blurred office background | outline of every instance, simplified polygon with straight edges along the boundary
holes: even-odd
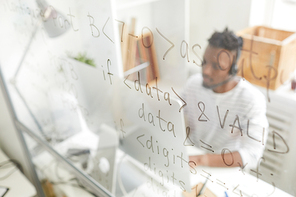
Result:
[[[212,33],[216,30],[221,31],[226,27],[236,32],[249,27],[259,25],[287,31],[296,32],[296,0],[290,0],[217,0],[144,0],[140,1],[132,0],[116,0],[114,4],[114,9],[118,20],[130,24],[132,18],[136,19],[134,35],[141,35],[142,30],[149,32],[148,28],[153,32],[156,55],[157,66],[159,70],[159,78],[161,86],[165,89],[169,89],[173,87],[178,90],[181,90],[187,79],[191,75],[201,70],[200,66],[196,65],[193,60],[198,61],[197,55],[201,58],[207,45],[207,40]],[[271,127],[282,132],[290,146],[290,153],[278,156],[270,155],[266,155],[270,163],[262,166],[262,170],[267,172],[272,169],[275,172],[273,177],[269,177],[265,180],[270,183],[275,182],[277,187],[295,196],[296,169],[294,165],[296,162],[296,146],[292,141],[296,136],[296,117],[293,110],[296,103],[296,93],[290,90],[290,79],[288,79],[283,88],[270,92],[271,101],[268,105],[268,114]],[[27,169],[23,151],[11,119],[8,114],[8,109],[2,91],[0,96],[0,144],[2,149],[9,157],[18,159],[23,164],[26,176],[30,179],[30,173]],[[194,47],[195,51],[192,50],[192,46],[197,44],[201,47]],[[258,87],[265,93],[267,92],[264,88]],[[175,47],[168,51],[173,43]],[[186,45],[188,48],[188,54],[186,54]],[[170,40],[169,43],[164,37]],[[276,157],[280,159],[273,159]]]

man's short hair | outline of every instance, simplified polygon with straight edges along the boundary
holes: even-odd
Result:
[[[243,44],[243,40],[241,37],[237,37],[233,32],[234,31],[229,31],[228,28],[225,28],[223,32],[214,32],[211,37],[208,41],[210,45],[218,48],[222,48],[231,51],[241,49],[241,48]]]

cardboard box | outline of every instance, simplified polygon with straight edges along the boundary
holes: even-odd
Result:
[[[274,29],[262,26],[253,26],[237,32],[237,35],[243,37],[243,42],[244,40],[241,56],[238,62],[238,75],[243,77],[250,82],[254,84],[268,88],[274,90],[276,89],[291,77],[291,72],[292,74],[296,67],[296,33],[292,32]]]

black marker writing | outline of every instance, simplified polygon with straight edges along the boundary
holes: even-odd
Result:
[[[120,23],[122,23],[121,36],[121,42],[123,42],[123,36],[125,24],[123,21],[120,21],[116,19],[114,20]]]
[[[165,147],[161,147],[161,144],[159,144],[158,140],[156,140],[154,136],[150,135],[150,136],[143,134],[136,137],[136,138],[139,144],[144,148],[150,151],[151,153],[159,155],[164,157],[165,160],[163,164],[166,167],[168,167],[173,164],[173,165],[177,165],[179,163],[175,162],[179,160],[177,159],[180,159],[180,167],[184,167],[183,165],[184,161],[187,165],[188,163],[188,161],[186,161],[182,152],[180,152],[180,155],[176,155],[171,153],[169,149]],[[147,166],[145,163],[144,166]]]
[[[199,66],[203,65],[202,64],[202,59],[197,53],[194,49],[196,48],[194,47],[199,47],[201,50],[201,46],[198,44],[196,44],[192,46],[192,51],[198,58],[200,62],[200,64],[196,64],[198,63],[194,60],[193,59],[193,63]]]
[[[217,58],[218,66],[220,70],[225,70],[229,68],[230,67],[231,67],[232,64],[234,60],[231,60],[231,57],[228,51],[223,49],[218,53]],[[224,55],[222,54],[226,54],[229,60],[229,64],[228,65],[230,66],[223,68],[220,63],[220,56]]]
[[[183,158],[183,152],[181,152],[181,155],[176,157],[180,158],[181,166],[183,169],[183,160],[186,164],[187,163],[189,162],[187,161]]]
[[[89,19],[90,25],[89,23],[91,31],[93,37],[99,37],[100,36],[100,32],[98,28],[94,25],[94,18],[89,14],[86,16],[90,18]],[[97,33],[95,35],[93,29],[94,27]]]
[[[106,80],[105,71],[103,69],[103,65],[101,65],[103,72],[103,76],[105,81]]]
[[[250,50],[244,49],[241,50],[244,51],[251,53],[249,55],[249,65],[251,69],[251,72],[255,79],[260,80],[262,79],[262,77],[258,77],[256,76],[254,71],[253,69],[252,60],[252,56],[253,54],[258,55],[258,53],[254,52],[253,49],[253,41],[254,37],[252,34],[251,43]]]
[[[156,28],[157,32],[167,41],[172,45],[165,53],[163,56],[163,60],[165,60],[165,58],[169,51],[173,48],[174,48],[175,45],[167,38]]]
[[[273,188],[273,189],[272,193],[267,196],[268,197],[272,195],[275,191],[276,187],[274,182],[272,182]]]
[[[180,48],[180,53],[182,58],[183,58],[187,57],[187,61],[190,62],[189,58],[188,43],[184,40],[182,40]],[[183,54],[183,49],[182,51],[183,47],[183,44],[185,44],[185,54]]]
[[[170,94],[167,92],[165,92],[164,95],[164,100],[166,100],[170,106],[171,104],[172,106],[170,99]]]
[[[141,38],[143,46],[146,48],[150,48],[152,46],[153,42],[153,34],[151,30],[147,27],[143,27],[141,33],[142,40]],[[146,43],[145,45],[144,38],[144,29],[147,29],[150,33],[151,36],[146,37],[145,39],[149,41],[151,43]],[[150,39],[151,37],[151,41]]]
[[[147,82],[146,87],[146,93],[149,97],[149,94],[152,99],[153,97],[151,91],[152,89]]]
[[[221,155],[221,156],[225,165],[229,166],[233,165],[234,161],[234,158],[232,153],[229,149],[225,148],[223,150],[222,148]],[[228,151],[230,153],[231,157],[231,162],[229,163],[228,164],[225,160],[225,152]]]
[[[158,115],[156,115],[157,120],[158,118],[159,127],[161,131],[165,132],[167,128],[167,130],[170,132],[172,132],[173,136],[176,137],[175,128],[174,124],[171,122],[164,119],[161,115],[161,111],[159,109],[158,111]],[[144,119],[142,120],[146,121],[145,104],[143,103],[142,103],[142,107],[138,110],[138,114],[139,118]],[[152,123],[155,127],[154,116],[150,111],[148,114],[148,120],[151,125]],[[165,128],[163,125],[165,125],[166,123],[166,129]]]
[[[260,167],[261,161],[264,161],[265,163],[265,159],[266,158],[262,157],[258,160],[256,171],[252,169],[250,170],[255,173],[256,173],[257,181],[258,183],[259,175],[262,176],[262,175],[263,174],[259,173],[259,169]]]
[[[124,134],[127,133],[123,130],[124,124],[124,123],[122,119],[120,119],[120,130],[122,134],[123,139],[124,138]]]
[[[203,172],[207,174],[207,176],[203,175],[204,174],[199,174],[204,177],[208,180],[210,180],[213,184],[213,182],[210,178],[212,175],[204,170],[202,170]]]
[[[289,147],[288,145],[282,136],[278,133],[274,131],[273,132],[273,143],[274,149],[275,150],[267,149],[268,151],[280,154],[285,154],[289,152]],[[275,135],[277,135],[282,140],[286,147],[286,151],[275,151],[276,147]]]
[[[124,83],[130,90],[131,88],[126,82],[126,81],[130,75],[129,75],[125,78]]]
[[[237,191],[235,190],[239,187],[239,183],[233,190],[233,193],[241,196],[242,197],[243,197],[242,192],[243,191],[239,190],[239,193],[234,192]]]
[[[128,35],[133,37],[138,38],[138,36],[130,33]]]
[[[163,148],[163,154],[166,158],[167,159],[167,163],[163,165],[165,165],[167,167],[169,167],[169,153],[167,149],[165,148]]]
[[[180,189],[183,191],[186,191],[185,187],[185,183],[183,181],[179,180]]]
[[[188,164],[190,168],[190,172],[193,174],[197,174],[197,172],[195,168],[197,165],[195,161],[189,161]]]
[[[151,87],[148,82],[147,84],[146,82],[146,93],[148,97],[154,98],[153,94],[152,93],[152,89],[156,91],[156,94],[158,101],[161,101],[160,97],[163,92],[163,98],[169,105],[172,105],[171,100],[171,96],[169,92],[164,92],[158,87],[158,80],[156,76],[155,81],[155,86]],[[134,80],[134,89],[139,92],[144,93],[143,89],[141,82],[141,77],[140,72],[138,72],[137,79]],[[129,89],[132,89],[132,87],[128,85],[127,80],[130,75],[129,75],[125,78],[124,83]]]
[[[209,151],[214,152],[214,150],[212,150],[212,146],[208,144],[201,140],[199,141],[201,142],[207,146],[208,147],[200,146],[203,148]]]
[[[172,90],[176,95],[180,100],[181,98],[181,100],[184,104],[180,107],[179,112],[181,112],[182,108],[184,108],[187,104],[185,100],[180,97],[182,96],[179,96],[173,88],[174,87],[171,88]]]
[[[216,179],[218,182],[216,183],[228,190],[228,188],[227,188],[225,183],[223,181]]]
[[[233,125],[228,125],[231,127],[232,127],[231,133],[233,133],[234,128],[240,129],[238,130],[241,132],[241,136],[243,136],[242,128],[241,128],[239,120],[239,116],[237,114],[236,117],[234,121]],[[235,126],[236,120],[238,122],[238,126]]]
[[[158,87],[157,81],[157,77],[156,76],[155,87],[152,88],[155,89],[157,93],[158,102],[159,100],[160,102],[159,93],[159,92],[163,93]]]
[[[240,168],[239,171],[242,171],[243,175],[244,173],[244,169],[248,163],[247,163],[244,165],[243,165],[238,162],[236,163],[238,163]]]
[[[159,125],[161,130],[164,131],[166,130],[162,128],[164,127],[161,126],[162,124],[161,120],[162,122],[163,120],[166,124],[168,122],[162,118],[161,119],[160,113],[160,109],[158,112],[158,116],[156,116],[159,120]]]
[[[69,6],[69,14],[66,15],[70,17],[70,19],[71,25],[73,30],[76,31],[80,30],[79,29],[75,29],[74,27],[72,18],[76,17],[75,16],[71,14],[71,10]]]
[[[146,135],[144,134],[142,135],[141,135],[137,137],[137,141],[144,147],[145,147],[144,144],[138,139],[144,136]]]
[[[184,146],[194,146],[194,144],[190,138],[189,136],[190,134],[190,128],[188,125],[186,128],[186,137],[183,143]],[[191,144],[185,144],[185,143],[187,140],[188,139],[189,140]]]
[[[227,110],[224,116],[223,124],[222,125],[221,120],[219,112],[219,108],[220,107],[216,106],[217,107],[217,111],[220,124],[221,128],[223,129],[225,124],[226,118],[228,114],[229,110]]]
[[[269,92],[270,82],[275,79],[276,79],[278,72],[277,74],[277,69],[272,66],[265,66],[269,68],[268,71],[267,77],[265,74],[264,78],[265,78],[267,82],[266,83],[267,94],[268,102],[270,102]],[[271,75],[271,70],[274,70],[274,75],[272,78]]]
[[[136,73],[138,74],[138,78],[134,81],[134,86],[136,91],[141,91],[139,92],[143,93],[142,87],[140,81],[141,81],[140,76],[140,72]]]
[[[241,65],[239,67],[237,72],[240,72],[241,70],[241,75],[243,79],[244,80],[245,80],[244,75],[244,68],[245,64],[244,63],[245,59],[243,58],[241,62]]]
[[[261,142],[260,140],[253,138],[255,137],[250,136],[249,131],[249,120],[248,118],[247,125],[247,136],[256,141]],[[264,132],[264,127],[263,129],[263,134]]]
[[[198,119],[199,121],[203,121],[206,122],[210,119],[204,114],[205,108],[205,104],[201,101],[199,102],[198,103],[198,107],[201,112],[202,112]],[[201,119],[202,116],[206,117],[206,119]]]
[[[110,17],[108,17],[108,18],[104,25],[102,29],[103,34],[113,43],[115,42],[112,40],[111,39],[105,32],[105,27],[108,22]]]

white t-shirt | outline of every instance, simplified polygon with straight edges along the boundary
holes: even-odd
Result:
[[[196,74],[189,78],[183,92],[182,97],[188,105],[184,109],[187,124],[190,128],[190,138],[196,147],[203,148],[207,153],[220,154],[238,151],[240,154],[244,165],[247,164],[246,168],[256,168],[258,162],[264,151],[267,134],[268,122],[266,116],[266,103],[264,95],[247,81],[241,79],[237,85],[230,91],[223,93],[215,93],[212,89],[207,89],[202,86],[202,78],[201,74]],[[230,166],[231,161],[224,161]],[[190,142],[188,138],[186,142]]]

